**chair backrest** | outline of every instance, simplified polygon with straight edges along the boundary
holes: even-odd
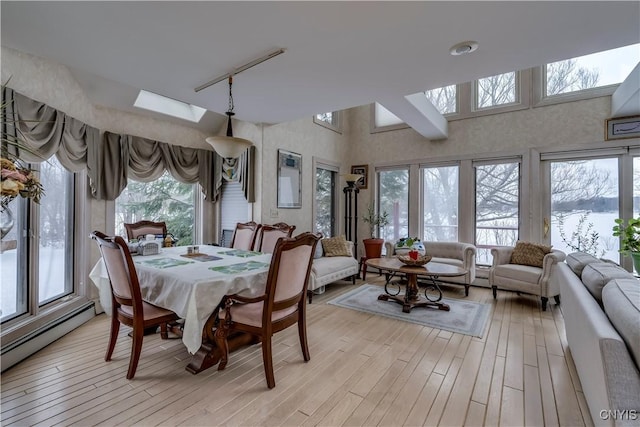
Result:
[[[259,236],[256,241],[255,250],[265,253],[273,253],[277,242],[280,237],[291,237],[294,230],[295,230],[296,226],[290,226],[284,223],[279,223],[272,225],[264,225],[261,227]]]
[[[167,228],[165,222],[155,222],[146,220],[142,220],[135,223],[125,223],[124,226],[127,232],[127,236],[128,240],[142,238],[148,234],[153,234],[160,238],[161,234],[163,239],[167,234]]]
[[[282,310],[297,304],[304,303],[315,249],[320,237],[307,231],[293,238],[280,237],[277,242],[272,257],[265,290],[268,297],[266,302],[267,306],[263,313],[263,323],[270,319],[272,312]]]
[[[251,221],[246,223],[237,223],[235,231],[232,240],[231,247],[235,249],[248,250],[252,250],[254,246],[255,240],[261,225]]]
[[[121,236],[110,237],[98,231],[94,231],[91,235],[97,242],[105,265],[110,282],[113,300],[120,305],[131,306],[133,307],[134,316],[138,313],[142,314],[142,298],[137,273],[126,242]],[[115,315],[116,305],[114,304],[113,309]]]

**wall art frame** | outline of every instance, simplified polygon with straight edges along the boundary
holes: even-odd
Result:
[[[351,173],[354,174],[358,174],[363,176],[363,178],[357,181],[356,186],[360,189],[367,189],[368,187],[368,165],[354,165],[352,166],[351,167]]]
[[[630,116],[607,119],[605,122],[605,140],[612,140],[634,138],[640,138],[640,115]]]
[[[277,183],[277,208],[294,209],[302,207],[302,155],[297,153],[279,149],[278,154]]]

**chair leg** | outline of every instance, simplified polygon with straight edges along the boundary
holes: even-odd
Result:
[[[351,276],[353,286],[354,285],[356,284],[356,279],[357,275],[355,274]]]
[[[160,326],[160,331],[161,329],[160,336],[161,334],[161,339],[165,340],[168,339],[168,330],[167,325],[166,323],[162,323]]]
[[[306,325],[304,321],[299,319],[298,322],[298,329],[300,342],[304,360],[306,362],[310,360],[310,355],[308,347],[307,337],[306,330]]]
[[[548,300],[548,298],[546,297],[541,297],[541,299],[542,311],[546,311]]]
[[[269,389],[275,388],[275,380],[272,361],[272,349],[271,336],[263,337],[262,346],[263,362],[267,384]]]
[[[495,299],[497,299],[497,286],[492,286],[492,291],[494,300]]]
[[[228,328],[225,321],[221,320],[219,325],[216,329],[214,333],[214,339],[217,346],[220,350],[221,356],[218,366],[218,371],[224,370],[228,361],[229,355],[229,349],[227,340]]]
[[[311,304],[312,302],[313,291],[309,290],[307,291],[308,297],[308,303]]]
[[[134,376],[136,371],[140,356],[144,334],[144,328],[134,328],[133,335],[133,340],[131,353],[130,362],[126,378],[131,380]]]
[[[114,314],[112,314],[111,319],[110,337],[109,339],[108,348],[105,357],[105,361],[110,361],[114,350],[118,335],[120,326],[120,322]]]
[[[560,304],[560,295],[556,295],[555,297],[554,295],[554,299],[557,306],[558,305]]]
[[[470,285],[466,284],[465,285],[465,295],[466,297],[469,296],[469,291]]]

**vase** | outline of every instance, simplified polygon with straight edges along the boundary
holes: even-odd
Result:
[[[14,226],[15,222],[12,211],[9,207],[4,207],[0,213],[0,238],[3,239],[11,230]]]

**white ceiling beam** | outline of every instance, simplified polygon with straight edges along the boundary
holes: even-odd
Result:
[[[448,123],[446,119],[433,105],[422,92],[402,97],[395,97],[379,101],[383,106],[394,114],[421,135],[430,140],[444,139],[448,137]]]
[[[636,115],[640,114],[640,62],[631,72],[625,80],[620,85],[613,94],[611,100],[611,117],[620,117]]]

